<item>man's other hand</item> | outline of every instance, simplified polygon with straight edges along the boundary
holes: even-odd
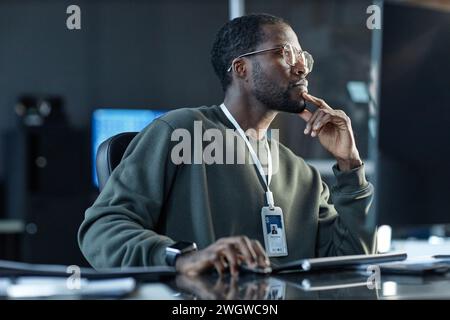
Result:
[[[350,119],[343,110],[334,110],[323,100],[306,93],[302,93],[302,97],[308,102],[312,103],[317,109],[313,112],[306,109],[298,115],[307,123],[303,134],[309,134],[313,137],[318,137],[320,142],[325,149],[331,153],[337,159],[338,165],[340,170],[345,171],[358,167],[362,164],[356,145]]]
[[[192,276],[200,274],[212,268],[216,269],[221,277],[228,269],[232,276],[237,276],[239,272],[239,266],[244,263],[251,268],[265,268],[270,267],[270,262],[264,250],[259,241],[250,239],[245,236],[237,236],[231,237],[221,238],[206,248],[201,250],[184,255],[177,258],[175,267],[178,272]]]

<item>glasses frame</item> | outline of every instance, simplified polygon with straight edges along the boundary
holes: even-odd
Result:
[[[244,57],[253,55],[266,52],[277,50],[281,49],[286,50],[285,47],[289,45],[294,49],[296,48],[291,45],[292,44],[286,43],[284,44],[276,47],[265,49],[258,50],[246,53],[238,56],[239,57],[234,58],[231,64],[227,70],[229,73],[232,69],[233,62],[237,59]],[[298,50],[298,55],[304,53],[308,54],[311,58],[312,61],[310,70],[308,70],[308,75],[312,70],[312,66],[314,62],[312,56],[309,52],[302,50]],[[293,66],[296,64],[291,64],[287,62],[283,55],[284,60],[288,65]]]

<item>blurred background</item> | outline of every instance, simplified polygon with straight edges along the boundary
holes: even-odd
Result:
[[[243,14],[264,12],[282,17],[294,27],[303,48],[311,53],[315,60],[314,70],[309,77],[309,92],[324,99],[333,107],[342,109],[350,116],[361,156],[365,162],[368,179],[378,184],[371,223],[392,225],[395,238],[446,239],[450,219],[450,209],[446,206],[445,195],[449,190],[450,175],[446,166],[450,138],[446,124],[450,124],[449,107],[449,52],[450,46],[449,1],[409,1],[379,2],[360,0],[305,0],[299,1],[252,0],[82,1],[26,1],[0,0],[0,258],[39,263],[86,264],[78,249],[75,235],[87,209],[98,194],[94,162],[96,149],[102,140],[122,131],[138,131],[160,114],[176,108],[220,104],[223,98],[220,84],[213,71],[209,55],[216,32],[229,19]],[[304,123],[298,116],[280,115],[272,126],[280,129],[280,141],[318,168],[328,183],[333,183],[331,167],[334,162],[315,139],[303,137]],[[81,29],[69,30],[65,23],[70,15],[66,10],[73,3],[81,9]],[[367,11],[375,3],[385,18],[380,28],[369,28],[368,19],[376,11]],[[433,95],[424,95],[429,88]],[[432,117],[430,110],[438,110]]]

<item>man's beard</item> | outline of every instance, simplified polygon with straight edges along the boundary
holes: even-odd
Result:
[[[301,113],[306,107],[304,99],[300,97],[296,100],[292,99],[290,91],[293,87],[284,88],[269,80],[266,74],[262,69],[260,63],[253,61],[252,64],[253,69],[252,73],[254,84],[253,94],[255,95],[256,99],[272,110],[274,110],[292,113]]]

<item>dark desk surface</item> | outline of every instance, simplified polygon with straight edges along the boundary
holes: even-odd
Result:
[[[179,276],[166,284],[173,290],[174,297],[184,299],[229,299],[238,300],[243,299],[247,300],[260,299],[266,300],[327,299],[377,299],[381,300],[412,299],[450,299],[450,274],[444,275],[427,276],[381,275],[378,288],[368,279],[369,274],[365,273],[346,271],[342,272],[325,272],[313,274],[307,274],[293,273],[274,276],[247,275],[241,275],[238,280],[227,277],[221,279],[216,276],[208,275],[194,278]],[[135,297],[143,299],[156,297],[146,297],[142,290],[147,285],[143,284]]]

